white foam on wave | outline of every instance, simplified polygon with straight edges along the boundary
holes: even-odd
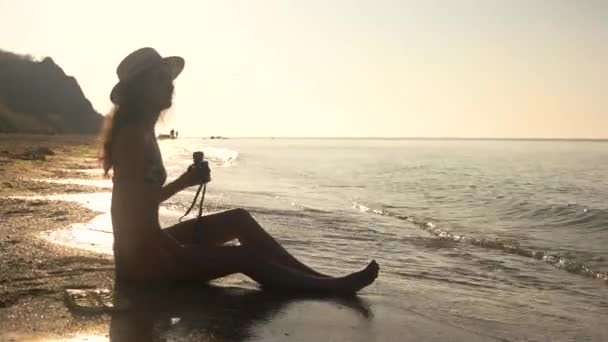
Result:
[[[353,207],[358,209],[362,212],[368,212],[380,215],[394,218],[412,223],[427,232],[441,239],[462,243],[467,243],[472,245],[501,251],[507,253],[540,260],[559,269],[591,278],[602,280],[608,283],[608,272],[601,270],[594,270],[583,264],[555,252],[538,250],[530,246],[521,246],[518,240],[503,240],[499,238],[489,238],[468,236],[445,230],[432,222],[409,216],[389,212],[383,209],[373,209],[354,202]]]
[[[368,212],[372,209],[368,207],[363,205],[356,202],[353,202],[353,208],[359,210],[361,212]]]
[[[225,148],[217,147],[203,147],[202,150],[204,153],[206,158],[223,166],[229,166],[234,164],[238,158],[239,154],[237,151]]]

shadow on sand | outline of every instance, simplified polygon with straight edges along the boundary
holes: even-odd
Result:
[[[256,331],[285,311],[290,304],[306,301],[316,301],[348,308],[367,321],[373,317],[368,305],[364,300],[355,296],[349,297],[334,297],[315,295],[302,295],[290,293],[277,293],[255,289],[235,287],[223,287],[205,284],[206,285],[185,285],[157,288],[135,289],[122,286],[117,288],[113,294],[113,304],[115,308],[109,312],[111,319],[109,334],[110,341],[118,342],[129,341],[191,341],[195,340],[228,341],[242,341],[256,338]]]

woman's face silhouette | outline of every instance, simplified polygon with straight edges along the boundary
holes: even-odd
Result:
[[[145,91],[143,93],[144,101],[149,104],[152,108],[156,108],[160,111],[167,109],[171,107],[174,88],[172,79],[168,69],[164,64],[163,66],[154,68],[148,71],[145,78],[143,79]]]

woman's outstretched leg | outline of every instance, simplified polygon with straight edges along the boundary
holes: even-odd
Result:
[[[267,260],[271,260],[277,264],[286,266],[319,277],[329,277],[329,276],[316,271],[299,261],[292,255],[275,239],[259,225],[256,221],[246,210],[238,208],[204,216],[197,219],[186,221],[165,229],[170,234],[183,244],[202,244],[205,248],[220,245],[237,238],[241,244],[263,255]]]
[[[207,281],[235,273],[243,273],[266,288],[280,291],[313,292],[341,294],[352,294],[371,284],[377,278],[379,267],[375,261],[370,262],[363,270],[341,277],[332,278],[315,276],[299,270],[264,259],[255,251],[243,246],[225,246],[211,248],[204,250],[194,247],[187,247],[188,261],[188,269],[177,272],[185,272],[189,274],[194,274],[197,279]]]

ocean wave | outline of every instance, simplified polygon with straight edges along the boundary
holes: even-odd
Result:
[[[446,283],[452,285],[452,284],[470,286],[468,287],[484,288],[493,289],[497,287],[486,283],[477,282],[473,280],[457,280],[452,278],[433,275],[422,273],[417,273],[401,271],[396,273],[397,275],[412,278],[416,278],[425,280],[430,281],[434,281]]]
[[[424,220],[414,217],[393,213],[384,209],[375,209],[356,202],[354,202],[353,207],[362,212],[385,216],[409,222],[421,229],[439,238],[460,243],[465,243],[484,248],[498,250],[507,253],[535,259],[541,261],[568,272],[591,278],[602,280],[608,284],[608,272],[595,271],[583,264],[557,254],[530,247],[520,246],[518,242],[514,240],[492,239],[467,236],[462,234],[445,230],[439,227],[431,221]]]
[[[608,210],[601,208],[594,208],[589,206],[576,203],[560,204],[548,204],[540,205],[539,204],[525,201],[527,202],[511,203],[503,210],[502,214],[513,218],[529,220],[531,222],[537,222],[542,225],[547,226],[566,226],[575,229],[589,229],[593,230],[604,229],[608,226]]]

